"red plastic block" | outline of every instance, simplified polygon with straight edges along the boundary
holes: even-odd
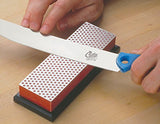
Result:
[[[52,112],[57,105],[79,84],[88,74],[93,68],[94,67],[79,62],[68,59],[54,55],[49,55],[45,60],[26,77],[19,85],[19,90],[20,96],[21,96],[43,108],[50,112]],[[114,47],[115,43],[115,37],[116,36],[111,33],[97,27],[91,24],[86,22],[69,37],[68,40],[84,45],[86,45],[97,48],[106,50],[110,50]]]

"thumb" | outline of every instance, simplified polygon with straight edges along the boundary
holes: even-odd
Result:
[[[156,43],[160,41],[160,37],[159,37],[153,40],[149,43],[143,47],[139,49],[132,50],[131,52],[137,54],[141,54],[151,46],[154,44],[158,44]]]
[[[148,44],[139,49],[132,50],[131,53],[140,54],[141,54],[146,50],[148,49],[151,43]]]
[[[148,45],[145,46],[139,49],[135,49],[131,51],[131,53],[140,54],[141,54],[150,46]]]

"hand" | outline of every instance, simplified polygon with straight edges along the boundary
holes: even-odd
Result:
[[[160,87],[160,38],[157,39],[153,41],[149,44],[142,48],[138,50],[135,50],[134,53],[141,54],[141,56],[135,60],[136,61],[132,64],[131,71],[131,75],[134,82],[138,84],[141,84],[144,90],[149,93],[155,93],[159,91]]]
[[[58,30],[63,31],[69,28],[72,28],[78,26],[86,21],[91,22],[95,21],[99,17],[100,17],[103,11],[103,0],[29,0],[28,6],[25,13],[24,17],[21,24],[23,26],[31,29],[35,31],[39,31],[44,34],[49,34],[53,29],[57,24],[57,26]],[[47,10],[50,5],[52,6],[52,8],[47,17],[45,18],[43,24],[42,21]]]

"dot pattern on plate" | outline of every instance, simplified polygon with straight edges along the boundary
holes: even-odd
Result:
[[[116,36],[111,33],[107,31],[95,26],[91,24],[86,22],[87,23],[85,23],[75,32],[71,35],[68,39],[72,41],[83,45],[87,45],[91,47],[102,49],[104,49],[108,44],[109,43],[114,39],[112,38],[116,38],[114,37]]]
[[[32,92],[41,97],[49,101],[53,101],[64,89],[64,88],[68,86],[72,80],[88,65],[78,62],[68,59],[54,55],[49,55],[44,61],[27,76],[19,85],[27,90]],[[115,37],[114,35],[89,23],[86,22],[71,35],[71,36],[67,39],[72,41],[83,45],[87,45],[93,47],[101,49],[104,49]]]

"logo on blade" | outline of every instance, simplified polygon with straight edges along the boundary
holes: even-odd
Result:
[[[86,53],[85,56],[87,60],[91,60],[96,61],[98,54],[95,53],[91,51],[90,51]]]

